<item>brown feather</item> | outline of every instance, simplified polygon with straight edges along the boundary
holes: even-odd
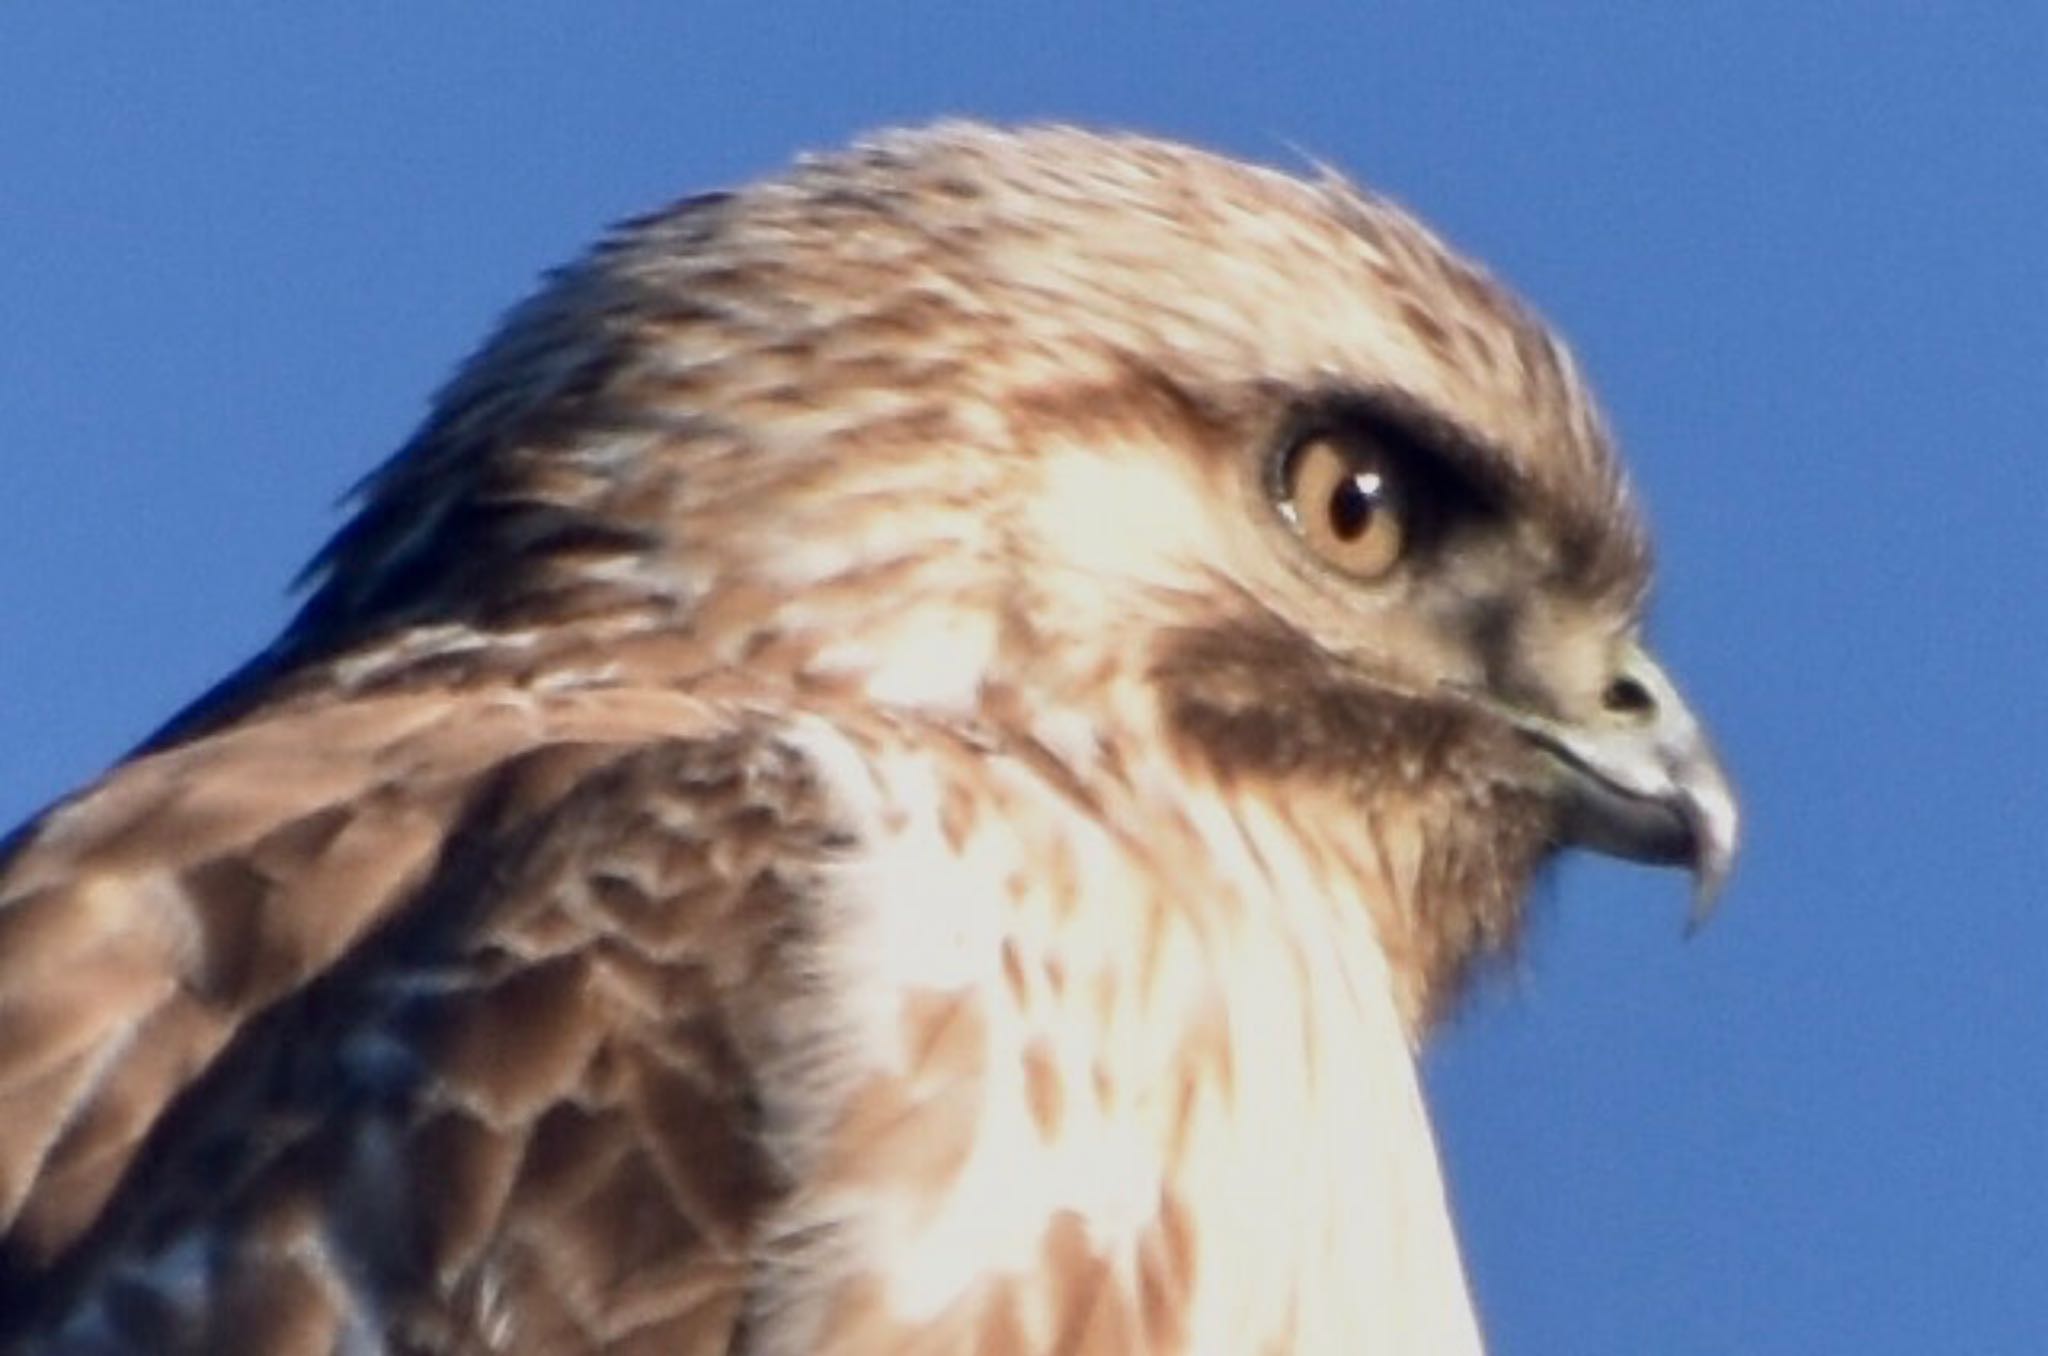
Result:
[[[68,806],[25,845],[5,879],[0,1005],[10,1036],[0,1180],[13,1183],[4,1313],[19,1318],[109,1306],[120,1280],[195,1234],[224,1249],[200,1295],[129,1306],[136,1349],[214,1351],[230,1332],[274,1332],[279,1351],[328,1335],[367,1299],[430,1346],[489,1323],[534,1332],[537,1312],[589,1347],[652,1324],[668,1328],[711,1306],[738,1322],[747,1236],[776,1189],[747,1088],[759,1020],[736,1017],[739,1004],[771,1004],[795,978],[783,973],[795,923],[784,901],[831,837],[808,779],[790,758],[681,699],[483,701],[422,727],[409,700],[381,701],[384,722],[306,718],[215,737],[135,765],[95,795],[130,812],[102,817],[97,838]],[[212,793],[257,777],[270,793],[238,802],[180,793],[201,770]],[[320,760],[322,776],[280,780],[275,751],[288,744]],[[21,898],[15,881],[90,880],[93,903],[53,885]],[[202,859],[169,880],[141,875],[155,838],[154,860]],[[111,930],[80,927],[88,908],[126,920]]]

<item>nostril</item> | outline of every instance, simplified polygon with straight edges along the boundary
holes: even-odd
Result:
[[[1602,704],[1610,713],[1632,717],[1645,717],[1653,712],[1656,703],[1649,690],[1639,680],[1623,675],[1611,681],[1602,696]]]

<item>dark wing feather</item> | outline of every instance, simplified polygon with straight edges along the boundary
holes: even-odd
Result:
[[[0,1342],[39,1350],[329,1352],[375,1337],[397,1350],[727,1352],[740,1340],[755,1228],[783,1185],[760,1132],[754,1073],[774,1049],[799,974],[808,877],[837,841],[809,770],[782,744],[662,694],[493,698],[395,697],[258,720],[129,765],[22,836],[0,877]]]

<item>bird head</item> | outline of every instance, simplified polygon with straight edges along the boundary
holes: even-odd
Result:
[[[1400,210],[1328,174],[1306,180],[1145,139],[948,126],[884,136],[735,193],[690,200],[627,226],[519,308],[446,390],[419,436],[365,486],[361,510],[316,566],[316,588],[272,666],[335,669],[368,686],[480,669],[548,682],[661,681],[741,694],[760,684],[937,719],[1040,721],[1082,715],[1083,745],[1122,731],[1169,748],[1183,772],[1286,807],[1312,836],[1369,841],[1395,889],[1379,930],[1420,975],[1418,1009],[1440,1009],[1474,958],[1513,942],[1531,875],[1566,846],[1691,867],[1707,900],[1727,873],[1737,837],[1734,798],[1698,722],[1641,640],[1651,552],[1609,435],[1567,351],[1527,309]]]

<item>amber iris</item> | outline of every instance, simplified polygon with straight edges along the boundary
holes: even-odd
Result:
[[[1286,468],[1283,505],[1286,515],[1317,555],[1334,568],[1354,578],[1371,579],[1384,575],[1400,561],[1406,541],[1405,507],[1393,460],[1369,441],[1320,434],[1304,442],[1291,454]]]

